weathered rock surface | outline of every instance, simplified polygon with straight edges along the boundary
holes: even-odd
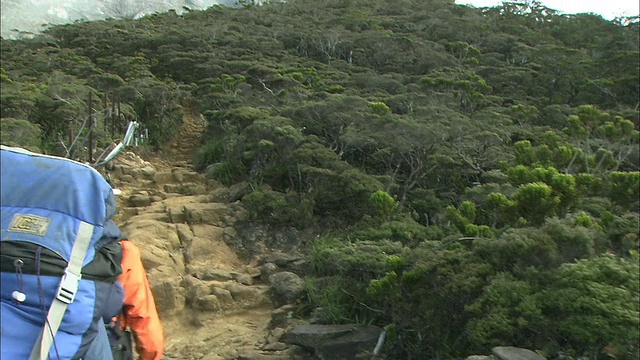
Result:
[[[237,243],[236,220],[244,210],[235,203],[212,202],[211,187],[221,185],[204,180],[203,176],[190,170],[187,164],[172,164],[158,170],[132,153],[126,153],[118,159],[120,163],[110,168],[112,181],[123,192],[118,198],[119,211],[115,219],[123,233],[139,247],[165,331],[166,340],[165,359],[170,360],[220,359],[227,360],[242,358],[255,360],[278,359],[309,359],[309,354],[294,345],[285,344],[273,336],[284,334],[284,327],[273,333],[269,326],[274,307],[270,297],[271,286],[267,284],[256,259],[242,259],[228,244]],[[283,285],[280,298],[293,299],[298,290]]]
[[[304,325],[295,327],[286,333],[281,339],[283,343],[296,345],[313,350],[314,355],[320,359],[327,360],[350,360],[360,358],[364,353],[373,351],[382,330],[381,328],[374,326],[365,326],[354,324],[349,324],[345,325]]]
[[[271,286],[271,297],[273,304],[277,307],[287,304],[295,303],[300,297],[304,288],[304,281],[296,274],[289,272],[281,272],[271,275],[268,279]]]
[[[544,357],[531,350],[509,346],[493,347],[492,352],[494,356],[501,360],[546,360]]]
[[[473,355],[468,357],[464,359],[467,360],[495,360],[495,357],[491,356],[483,355]]]

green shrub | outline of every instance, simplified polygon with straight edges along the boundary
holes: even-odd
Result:
[[[539,297],[537,296],[535,287],[527,281],[520,280],[508,273],[500,273],[492,279],[484,289],[482,295],[471,305],[465,309],[475,316],[467,324],[470,341],[475,344],[488,347],[498,346],[506,344],[518,344],[531,343],[530,339],[535,339],[543,323],[543,316]]]
[[[384,115],[392,113],[390,109],[385,103],[381,102],[371,102],[370,101],[369,106],[373,113],[377,114],[378,115]]]
[[[242,163],[238,162],[223,161],[218,163],[213,164],[208,170],[207,175],[211,178],[220,182],[225,185],[231,185],[236,183],[240,181],[246,174],[246,168]]]
[[[546,334],[561,344],[574,350],[576,354],[593,356],[609,345],[623,345],[636,344],[639,337],[639,313],[640,309],[638,299],[640,279],[637,259],[631,261],[618,258],[609,254],[598,257],[565,264],[545,280],[546,285],[540,294],[544,313],[554,323]]]
[[[554,194],[554,190],[547,184],[539,182],[525,184],[521,186],[518,191],[513,197],[516,202],[520,215],[533,224],[538,225],[543,223],[545,218],[555,215],[556,210],[560,203],[559,197]]]
[[[338,85],[327,86],[326,90],[328,93],[335,94],[343,93],[345,90],[344,86]]]
[[[382,190],[378,190],[378,191],[371,195],[370,200],[374,208],[379,216],[386,220],[395,212],[398,207],[397,201],[386,192]]]
[[[11,118],[0,118],[0,141],[3,145],[21,147],[36,152],[40,152],[41,135],[42,135],[40,127],[26,120]]]
[[[205,170],[209,165],[214,164],[222,160],[224,152],[223,141],[211,141],[197,151],[194,163],[196,170],[201,171]]]
[[[621,255],[624,255],[634,251],[638,251],[640,245],[639,241],[640,237],[640,216],[636,213],[629,213],[619,217],[612,215],[605,223],[605,233],[611,247]]]
[[[396,216],[391,220],[382,224],[376,225],[368,223],[362,226],[365,228],[361,230],[354,230],[351,235],[353,240],[368,241],[388,241],[399,242],[406,246],[414,246],[422,242],[429,240],[441,239],[442,232],[435,229],[435,227],[425,227],[409,217],[410,216]]]
[[[311,250],[311,260],[317,275],[326,276],[341,275],[358,279],[364,279],[368,281],[372,278],[383,275],[390,269],[387,260],[389,256],[401,254],[406,250],[402,244],[384,240],[374,242],[366,241],[349,242],[348,240],[331,237],[323,237],[313,244]]]
[[[319,323],[330,324],[343,324],[350,323],[369,324],[374,323],[376,318],[381,316],[362,306],[362,302],[366,296],[366,289],[361,282],[348,278],[333,276],[335,277],[312,278],[308,278],[306,282],[305,289],[308,301],[307,306],[313,312],[314,316]]]
[[[312,224],[313,220],[313,201],[310,197],[291,192],[287,194],[271,190],[261,189],[249,194],[243,197],[243,204],[250,219],[257,220],[270,225],[281,226],[291,226],[295,228],[302,229]]]

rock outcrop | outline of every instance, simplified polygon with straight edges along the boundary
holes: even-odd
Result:
[[[492,352],[494,356],[501,360],[545,360],[544,357],[531,350],[509,346],[493,347]]]
[[[546,360],[546,358],[531,350],[527,349],[510,346],[500,346],[492,348],[492,355],[473,355],[466,358],[465,360]]]
[[[298,326],[285,333],[281,340],[285,343],[297,345],[312,350],[314,355],[319,359],[324,360],[344,360],[369,359],[375,347],[382,330],[381,328],[374,326],[366,326],[355,324],[347,324],[345,325],[304,325]]]

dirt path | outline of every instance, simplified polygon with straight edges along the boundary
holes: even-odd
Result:
[[[204,123],[198,116],[187,114],[175,140],[168,144],[166,153],[146,155],[144,160],[133,152],[124,153],[119,156],[111,173],[115,186],[123,192],[118,198],[119,212],[115,219],[122,231],[140,247],[162,318],[166,342],[164,359],[199,360],[233,360],[301,359],[292,353],[299,351],[276,341],[280,334],[272,334],[269,326],[274,309],[268,297],[268,286],[260,282],[258,264],[243,261],[223,242],[223,236],[233,236],[233,227],[226,225],[238,210],[229,204],[211,201],[211,192],[217,190],[202,175],[194,172],[191,163],[199,145]]]
[[[151,154],[148,161],[162,168],[170,168],[178,164],[183,165],[192,163],[195,155],[200,147],[202,141],[202,137],[205,127],[205,120],[190,107],[186,106],[182,125],[177,129],[176,136],[168,143],[164,154]]]

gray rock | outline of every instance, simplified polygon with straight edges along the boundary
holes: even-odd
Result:
[[[362,352],[371,352],[375,348],[377,341],[382,329],[375,326],[366,326],[355,324],[347,324],[345,325],[306,325],[298,326],[290,330],[282,337],[281,341],[288,344],[297,345],[314,351],[315,355],[321,359],[330,359],[334,360],[345,359],[357,359]]]
[[[259,288],[255,288],[251,286],[247,286],[239,284],[229,284],[226,289],[229,290],[233,297],[234,301],[251,301],[256,300],[260,296],[259,292],[260,292]]]
[[[212,280],[219,281],[228,281],[233,279],[232,275],[228,272],[222,270],[216,269],[204,269],[200,268],[195,271],[194,276],[202,280],[208,281]]]
[[[267,262],[260,267],[261,274],[260,278],[264,281],[268,281],[269,276],[270,276],[278,272],[279,270],[278,266],[275,263]]]
[[[123,182],[128,183],[133,183],[137,180],[131,175],[128,174],[120,176],[120,180]]]
[[[492,352],[498,359],[503,360],[546,360],[546,358],[540,355],[533,351],[526,349],[508,346],[503,347],[496,347],[492,348]]]
[[[262,349],[266,351],[280,351],[284,350],[288,348],[288,345],[280,342],[272,342],[274,343],[269,343],[265,345],[264,345]]]
[[[154,177],[156,173],[156,171],[152,166],[148,166],[139,170],[139,172],[145,179],[152,180]]]
[[[271,299],[275,307],[279,307],[286,304],[291,304],[297,301],[300,297],[304,289],[304,281],[296,274],[289,272],[280,272],[270,276],[268,280],[271,285],[271,292],[270,290]]]

